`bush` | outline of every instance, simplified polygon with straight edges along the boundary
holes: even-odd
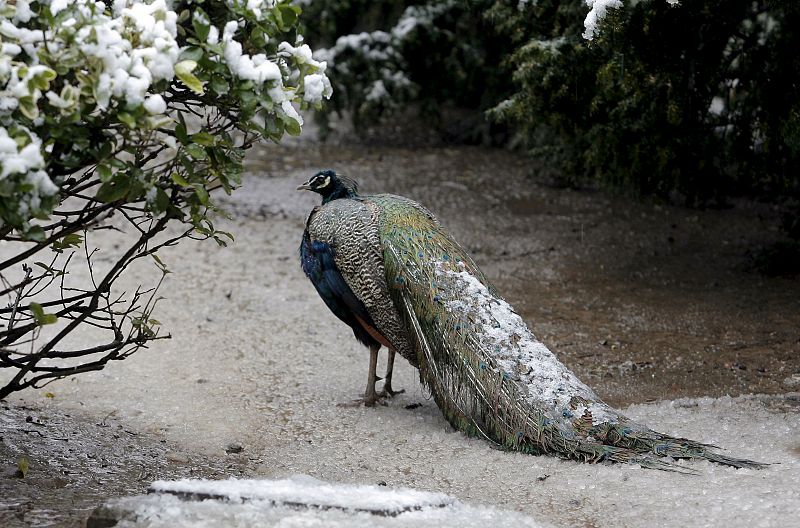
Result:
[[[581,26],[563,23],[562,17],[545,15],[576,9],[579,3],[541,2],[527,4],[523,10],[508,10],[507,25],[522,32],[530,31],[533,19],[543,23],[512,56],[516,94],[494,114],[514,122],[537,154],[546,154],[552,163],[565,164],[572,178],[669,198],[692,204],[704,204],[734,194],[785,196],[798,192],[798,138],[797,107],[800,102],[800,75],[796,54],[796,26],[800,8],[795,2],[703,1],[676,4],[659,1],[641,2],[610,11],[592,43],[583,42]]]
[[[493,23],[482,16],[492,3],[488,0],[457,1],[451,0],[416,3],[387,0],[372,2],[361,0],[347,0],[342,2],[311,2],[307,8],[309,21],[315,22],[305,30],[310,43],[321,48],[316,57],[327,62],[336,95],[320,117],[325,125],[331,112],[349,115],[357,131],[363,132],[380,125],[392,116],[407,119],[410,108],[421,115],[425,123],[440,131],[448,127],[447,114],[470,108],[474,117],[469,125],[449,127],[448,134],[464,142],[489,138],[489,123],[483,118],[482,111],[490,108],[509,94],[510,84],[500,62],[509,49],[503,48],[508,40],[495,32]]]
[[[337,94],[328,110],[348,111],[360,131],[386,117],[414,106],[430,124],[440,128],[447,107],[470,108],[478,116],[489,110],[491,121],[509,126],[516,133],[510,143],[523,145],[558,177],[572,184],[589,184],[696,205],[720,204],[727,196],[744,194],[782,200],[800,195],[800,66],[797,54],[800,4],[789,0],[700,0],[594,1],[574,0],[475,0],[468,2],[430,0],[426,2],[349,0],[335,3],[315,1],[309,7],[317,24],[309,34],[334,73]]]
[[[0,295],[7,298],[7,307],[0,309],[0,368],[10,369],[10,380],[0,388],[0,399],[12,392],[80,372],[102,369],[109,360],[121,360],[159,336],[159,323],[153,316],[156,290],[167,269],[156,252],[185,238],[213,239],[222,245],[233,236],[215,229],[211,218],[216,209],[210,192],[220,188],[229,193],[240,183],[242,152],[263,137],[278,142],[285,133],[300,134],[302,119],[293,105],[318,107],[331,92],[324,65],[311,58],[311,51],[296,31],[300,9],[289,2],[215,2],[117,1],[110,7],[88,0],[48,3],[20,0],[0,7],[0,237],[4,243]],[[87,239],[92,230],[126,225],[127,236],[118,253],[100,266]],[[152,289],[138,288],[128,296],[113,287],[130,263],[151,258],[157,268]],[[105,336],[93,344],[68,347],[66,338],[78,330],[91,328]]]

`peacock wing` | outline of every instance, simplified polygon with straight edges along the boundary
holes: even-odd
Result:
[[[344,199],[332,201],[317,209],[308,220],[307,230],[312,240],[329,248],[337,272],[343,282],[341,290],[349,290],[357,301],[366,311],[368,318],[358,317],[370,327],[370,334],[374,329],[380,342],[390,345],[402,355],[408,358],[410,348],[389,295],[385,274],[377,220],[379,212],[373,204],[358,199]],[[349,299],[345,291],[342,298],[345,302]]]

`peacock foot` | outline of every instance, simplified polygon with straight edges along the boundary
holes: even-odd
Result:
[[[387,404],[382,393],[375,393],[371,396],[365,396],[361,398],[356,399],[349,402],[345,402],[337,404],[338,407],[359,407],[363,405],[367,407],[373,407],[377,404],[381,405],[386,406]]]
[[[391,385],[389,382],[388,384],[384,384],[383,388],[381,392],[377,393],[378,397],[383,398],[393,398],[395,395],[405,393],[405,389],[397,390],[398,391],[393,390]]]

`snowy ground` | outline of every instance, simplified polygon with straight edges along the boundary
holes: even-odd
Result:
[[[224,250],[213,244],[184,244],[161,257],[176,272],[168,276],[158,318],[175,336],[104,370],[47,386],[55,398],[46,401],[41,390],[9,397],[11,406],[28,404],[99,421],[108,416],[153,442],[160,439],[181,450],[175,461],[214,461],[224,475],[225,448],[233,443],[243,447],[235,473],[254,478],[283,478],[300,473],[328,481],[358,484],[387,484],[449,494],[471,505],[486,505],[527,514],[540,523],[558,526],[608,526],[629,527],[676,526],[763,527],[792,525],[800,508],[800,396],[796,394],[689,399],[632,405],[625,413],[659,431],[720,445],[732,455],[776,464],[759,471],[724,468],[705,463],[689,463],[699,476],[664,473],[627,466],[588,465],[494,450],[488,443],[452,431],[429,396],[421,390],[414,370],[398,357],[394,387],[407,389],[387,406],[372,409],[337,407],[364,390],[368,356],[336,318],[329,314],[298,266],[296,250],[306,214],[317,202],[315,195],[293,191],[312,171],[300,163],[270,177],[250,177],[231,205],[233,219],[219,226],[236,234],[236,243]],[[98,244],[113,243],[114,233],[96,233]],[[19,493],[20,488],[5,480],[6,493]],[[145,271],[134,269],[131,284]],[[782,315],[795,321],[796,312]]]

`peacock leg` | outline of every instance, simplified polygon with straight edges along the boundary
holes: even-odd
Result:
[[[404,393],[404,389],[398,391],[392,390],[392,381],[393,365],[396,353],[393,348],[388,348],[387,367],[382,391],[378,395],[383,398],[388,397],[392,397],[397,394]]]
[[[364,395],[364,397],[345,404],[338,404],[342,407],[354,407],[359,406],[362,404],[369,407],[373,407],[376,403],[385,404],[383,400],[383,396],[378,394],[375,389],[375,385],[379,379],[376,374],[378,353],[381,345],[370,346],[370,361],[367,385]]]
[[[378,379],[376,374],[378,353],[380,345],[370,347],[370,362],[367,385],[364,396],[363,402],[365,406],[374,406],[376,402],[380,399],[375,389],[375,385]]]

